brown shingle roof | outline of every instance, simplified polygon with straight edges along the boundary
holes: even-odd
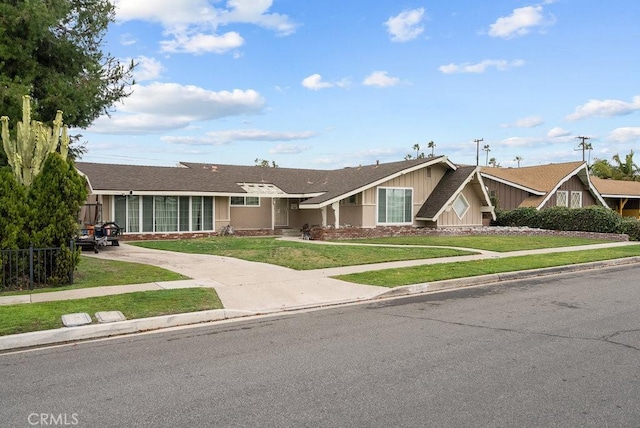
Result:
[[[592,176],[590,179],[594,186],[600,194],[606,197],[623,197],[640,198],[640,182],[608,179],[604,179]]]
[[[183,167],[167,167],[105,164],[76,162],[77,169],[87,176],[94,191],[127,193],[131,190],[143,192],[201,192],[239,194],[248,193],[237,183],[258,183],[273,184],[287,194],[315,196],[303,203],[310,204],[317,204],[325,202],[393,175],[414,167],[448,161],[442,157],[409,160],[333,170],[321,170],[209,164],[189,163],[182,163]]]
[[[483,167],[481,171],[483,175],[489,178],[493,177],[533,190],[546,193],[551,191],[565,178],[570,174],[583,165],[583,162],[570,162],[566,163],[562,163],[516,168],[501,168]]]
[[[440,212],[451,198],[459,191],[461,187],[475,171],[477,167],[471,166],[464,166],[454,170],[448,170],[441,179],[420,209],[415,218],[424,219],[434,219]]]

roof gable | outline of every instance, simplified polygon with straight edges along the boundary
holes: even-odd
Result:
[[[441,213],[452,203],[454,198],[461,192],[464,187],[473,177],[478,172],[475,166],[465,166],[457,169],[447,171],[429,196],[418,212],[415,218],[432,221],[438,218]]]

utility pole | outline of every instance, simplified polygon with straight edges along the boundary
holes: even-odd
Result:
[[[479,156],[480,146],[480,142],[483,142],[483,139],[475,139],[474,142],[476,143],[477,147],[476,165],[477,166],[479,166]]]
[[[585,162],[585,155],[586,145],[588,145],[584,142],[589,139],[590,139],[590,137],[582,136],[578,136],[577,139],[581,139],[581,143],[579,143],[579,147],[581,147],[582,151],[582,161]]]

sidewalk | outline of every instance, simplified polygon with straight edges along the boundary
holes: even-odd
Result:
[[[0,350],[97,337],[102,337],[139,331],[235,317],[333,305],[396,295],[418,293],[534,276],[620,264],[621,261],[596,262],[589,264],[459,279],[399,287],[393,289],[350,283],[330,278],[331,276],[376,270],[492,258],[500,258],[534,254],[574,251],[640,244],[633,242],[618,242],[602,244],[502,253],[474,250],[480,254],[465,256],[383,263],[302,271],[297,271],[279,266],[218,256],[191,254],[146,249],[122,243],[119,247],[106,247],[97,255],[90,254],[86,256],[154,265],[180,273],[193,279],[188,280],[102,287],[14,296],[0,297],[0,305],[76,299],[141,291],[194,287],[211,287],[215,289],[223,304],[228,309],[203,313],[185,314],[142,320],[123,321],[114,323],[68,328],[0,337]],[[624,263],[640,263],[640,256],[623,260]],[[335,245],[314,241],[307,241],[320,245]]]

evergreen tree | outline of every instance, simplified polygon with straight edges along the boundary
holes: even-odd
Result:
[[[26,195],[24,187],[18,183],[13,173],[7,168],[0,168],[0,249],[17,249],[24,245],[26,238],[24,231],[24,225],[26,209]]]
[[[114,57],[101,51],[108,25],[115,20],[115,10],[111,0],[37,0],[31,1],[0,0],[0,114],[9,116],[14,125],[20,118],[22,95],[30,95],[34,101],[33,115],[35,120],[45,121],[55,117],[57,109],[65,111],[65,121],[70,127],[85,128],[101,115],[108,112],[114,103],[128,96],[133,83],[132,74],[134,63],[122,64]],[[0,165],[4,164],[4,152],[0,148]]]

